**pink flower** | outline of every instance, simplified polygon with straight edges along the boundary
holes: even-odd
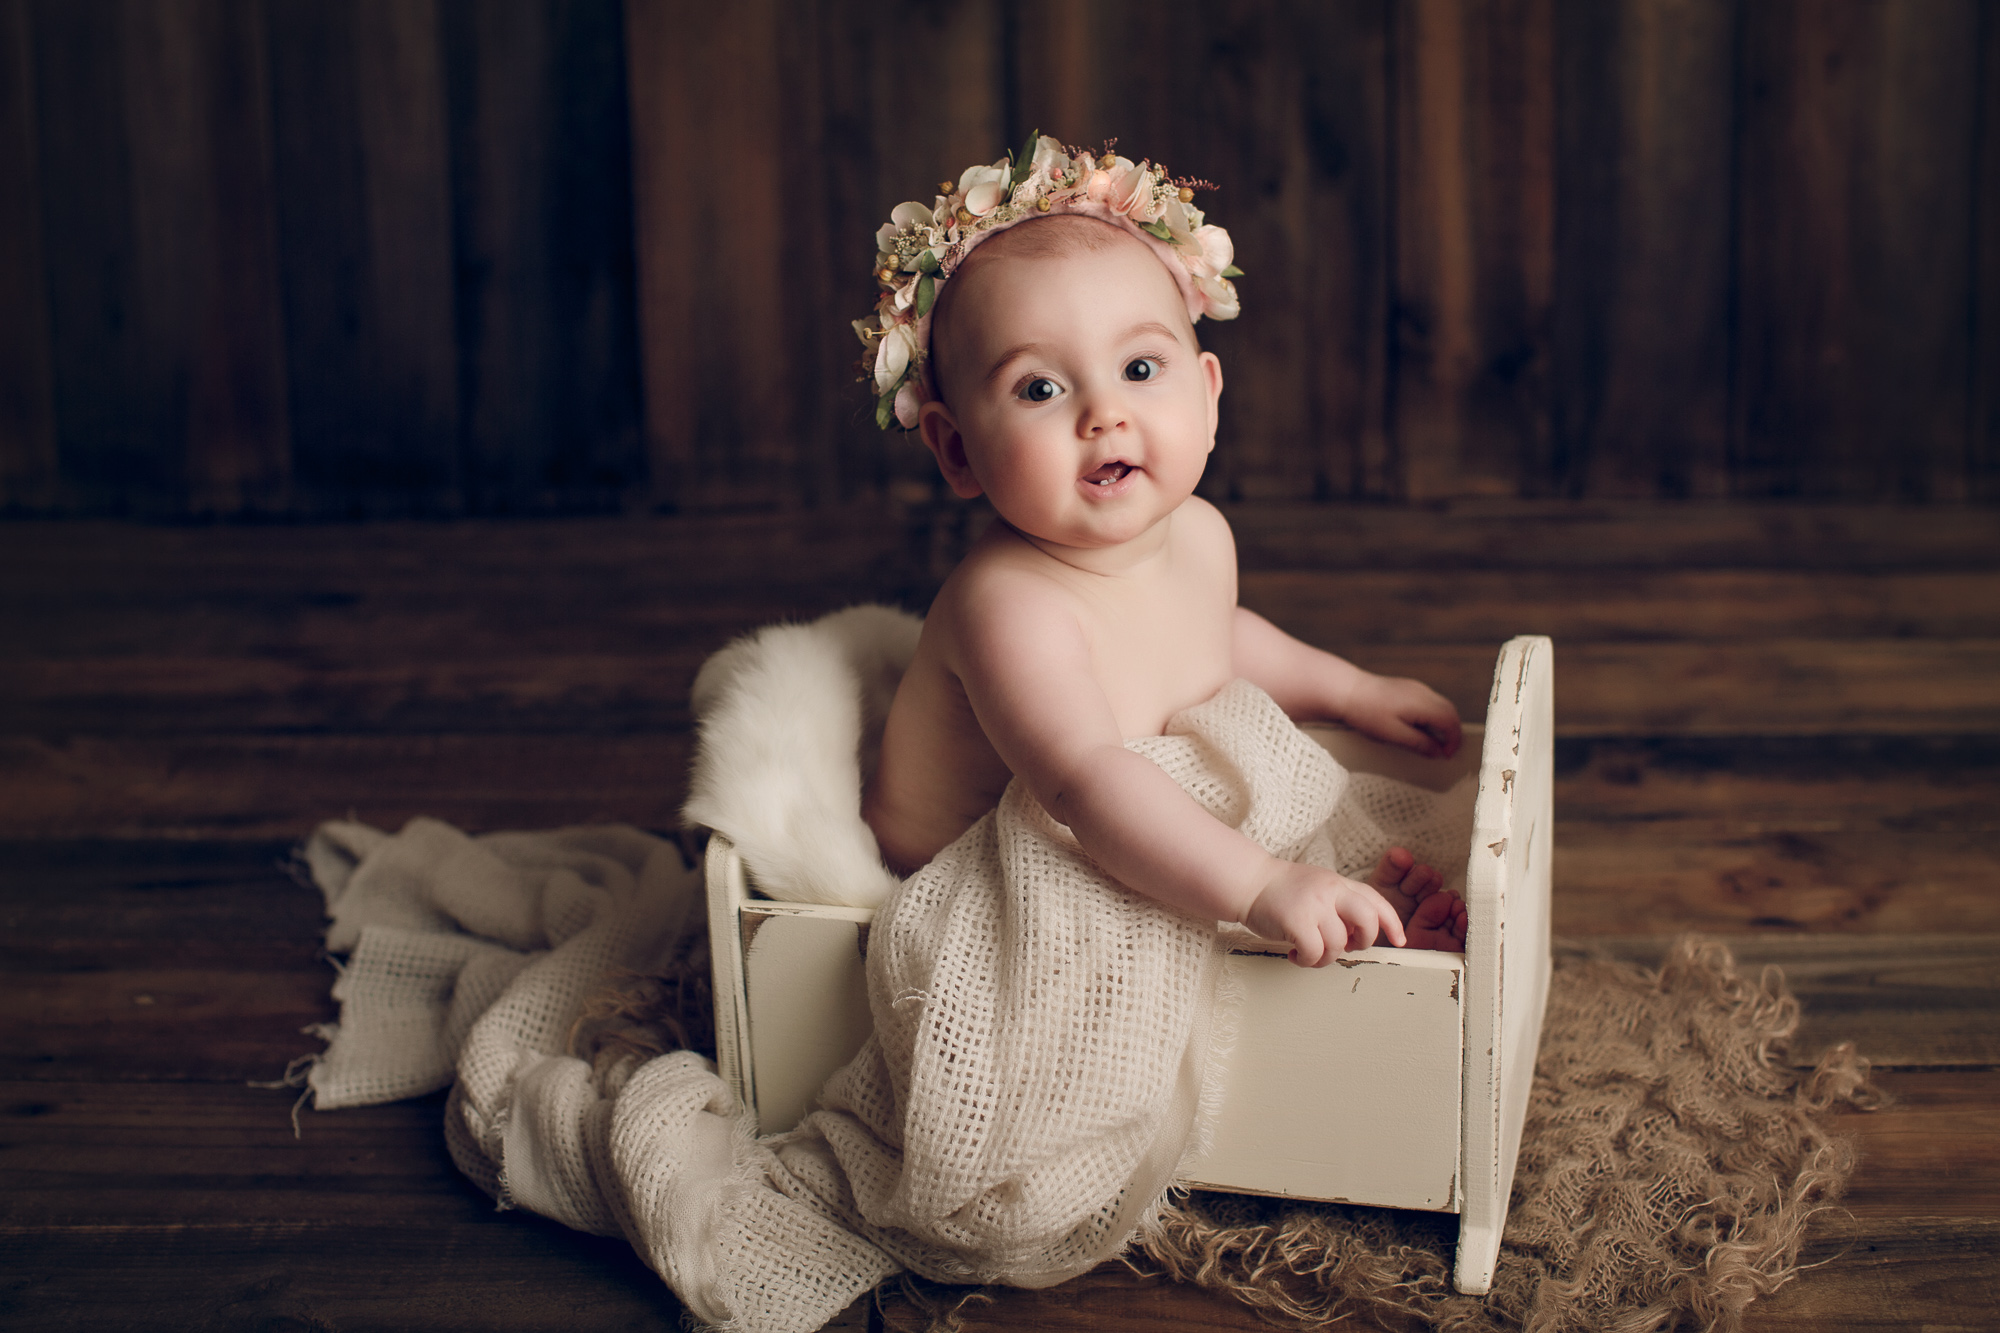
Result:
[[[1108,168],[1094,166],[1094,160],[1085,155],[1085,161],[1090,164],[1087,172],[1089,197],[1093,200],[1109,204],[1116,210],[1117,205],[1111,203],[1119,182],[1136,169],[1130,161],[1122,157],[1115,157],[1112,166]]]
[[[1233,242],[1225,229],[1211,224],[1205,224],[1193,231],[1193,238],[1199,249],[1199,258],[1189,265],[1191,271],[1199,278],[1221,279],[1223,274],[1233,263]]]
[[[1140,221],[1152,221],[1151,199],[1153,182],[1147,161],[1133,164],[1120,157],[1111,171],[1112,181],[1107,202],[1113,211],[1129,215]]]

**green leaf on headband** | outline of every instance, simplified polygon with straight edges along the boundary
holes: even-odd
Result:
[[[875,419],[878,429],[887,430],[894,418],[894,402],[900,385],[893,386],[879,397],[875,412]]]
[[[1225,278],[1232,278],[1240,276],[1244,276],[1244,271],[1231,263],[1222,270],[1221,276]]]
[[[929,313],[935,298],[935,282],[931,273],[924,273],[918,281],[915,297],[915,308],[917,317],[921,319]]]
[[[940,267],[940,262],[934,250],[926,249],[919,253],[917,260],[917,272],[924,274],[935,273]]]
[[[1162,223],[1156,221],[1139,224],[1143,230],[1170,244],[1174,244],[1174,238],[1171,231]]]
[[[1031,169],[1034,154],[1039,142],[1039,129],[1030,133],[1018,154],[1015,155],[1009,185],[1009,194],[1025,180]]]

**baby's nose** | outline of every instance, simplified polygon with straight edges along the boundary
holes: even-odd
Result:
[[[1079,432],[1087,436],[1096,436],[1108,430],[1124,428],[1128,420],[1124,395],[1114,389],[1101,389],[1088,394],[1078,419]]]

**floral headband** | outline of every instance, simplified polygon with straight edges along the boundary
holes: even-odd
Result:
[[[1111,141],[1101,154],[1066,147],[1052,137],[1031,135],[1021,151],[988,166],[972,165],[954,185],[944,181],[932,206],[912,200],[898,205],[876,236],[875,276],[882,291],[873,316],[852,323],[866,350],[863,379],[872,378],[878,427],[887,429],[891,420],[914,429],[925,396],[931,316],[940,289],[976,245],[1019,223],[1062,214],[1088,215],[1121,227],[1151,247],[1175,279],[1191,319],[1233,319],[1239,313],[1231,239],[1223,228],[1208,224],[1192,202],[1196,188],[1214,188],[1205,180],[1170,178],[1163,167],[1114,155]]]

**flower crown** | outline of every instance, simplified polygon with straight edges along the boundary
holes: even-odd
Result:
[[[966,169],[955,186],[946,180],[932,206],[912,200],[898,205],[876,236],[875,276],[882,291],[873,316],[852,323],[866,350],[862,377],[873,381],[878,426],[886,430],[892,420],[914,429],[926,392],[931,316],[940,289],[977,244],[1019,223],[1062,214],[1088,215],[1121,227],[1149,245],[1176,280],[1191,319],[1233,319],[1239,313],[1232,242],[1224,228],[1209,224],[1192,202],[1196,188],[1215,188],[1207,181],[1171,178],[1164,167],[1115,155],[1111,140],[1101,154],[1066,147],[1053,137],[1031,135],[1018,154]]]

